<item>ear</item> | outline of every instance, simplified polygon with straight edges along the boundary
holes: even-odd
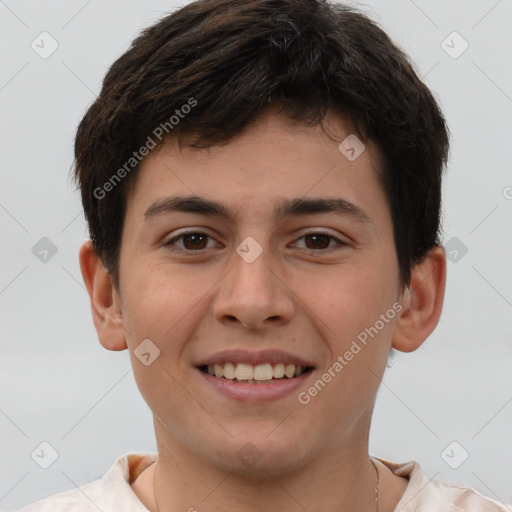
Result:
[[[123,323],[121,302],[110,275],[94,250],[92,240],[88,239],[80,248],[79,257],[81,271],[85,285],[89,294],[93,319],[100,343],[108,350],[117,351],[127,349],[125,328]]]
[[[446,255],[443,246],[435,246],[421,263],[417,264],[412,271],[410,290],[405,291],[401,301],[403,308],[396,323],[391,346],[397,350],[404,352],[411,352],[419,348],[436,327],[441,314],[444,298],[446,279]]]

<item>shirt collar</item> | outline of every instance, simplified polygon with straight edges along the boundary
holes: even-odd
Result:
[[[150,465],[158,460],[158,454],[137,452],[126,454],[118,458],[113,466],[107,471],[102,480],[103,512],[117,512],[121,509],[125,512],[149,512],[139,499],[131,486],[139,474]],[[433,478],[429,479],[423,474],[418,463],[414,461],[410,461],[402,463],[397,463],[376,457],[374,457],[387,467],[397,476],[406,478],[410,481],[405,492],[393,512],[415,512],[418,508],[424,488],[428,485]]]

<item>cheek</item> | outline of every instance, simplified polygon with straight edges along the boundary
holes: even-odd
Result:
[[[167,337],[175,330],[180,328],[181,321],[195,309],[201,302],[207,290],[207,284],[197,273],[193,274],[179,269],[166,263],[147,263],[132,272],[138,277],[130,283],[129,298],[129,318],[134,331],[141,335],[145,335],[145,331],[152,334],[158,341],[164,343]]]
[[[312,308],[321,322],[316,323],[324,333],[329,344],[333,358],[344,354],[352,345],[354,341],[360,341],[361,351],[353,358],[361,361],[370,360],[374,351],[367,349],[372,341],[390,337],[395,314],[394,309],[389,313],[395,299],[390,277],[380,266],[367,263],[351,267],[345,271],[333,272],[329,279],[325,282],[321,292],[317,292],[314,298],[314,304]],[[384,321],[380,319],[382,314],[386,315]],[[357,347],[353,347],[353,351],[358,351]]]
[[[318,315],[328,328],[331,337],[334,336],[341,341],[351,335],[354,329],[360,326],[372,313],[376,306],[375,290],[378,283],[375,282],[375,276],[370,275],[366,270],[362,271],[354,265],[345,268],[341,266],[328,275],[321,285],[317,279],[315,283],[316,295],[311,303]]]
[[[131,283],[126,311],[130,355],[134,375],[139,391],[150,408],[162,417],[183,415],[183,407],[190,399],[185,391],[187,375],[186,368],[181,367],[183,352],[190,334],[195,329],[198,314],[206,314],[200,308],[204,290],[199,287],[190,286],[191,281],[178,272],[165,271],[162,265],[149,265],[137,274],[139,278]]]
[[[141,377],[141,384],[151,386],[155,389],[174,376],[181,382],[187,379],[189,355],[191,337],[197,329],[199,323],[205,319],[209,313],[209,294],[219,278],[211,275],[208,279],[203,274],[182,269],[166,264],[148,264],[135,274],[139,277],[131,283],[127,311],[128,345],[132,354],[143,340],[149,339],[156,345],[158,354],[157,364],[170,372],[173,376],[160,371],[161,382],[142,368],[135,377]],[[131,363],[141,366],[139,361],[134,359]]]

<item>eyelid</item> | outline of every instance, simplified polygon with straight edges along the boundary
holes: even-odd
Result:
[[[328,237],[337,242],[337,245],[324,249],[308,249],[298,248],[302,251],[311,254],[327,254],[334,251],[338,250],[349,245],[349,243],[343,239],[343,237],[334,234],[325,229],[320,231],[320,227],[318,231],[312,230],[306,231],[302,234],[296,238],[295,243],[299,240],[311,235],[323,235]]]
[[[299,248],[302,252],[324,254],[340,249],[349,245],[350,244],[337,234],[335,235],[325,228],[316,230],[309,228],[309,230],[305,230],[295,239],[293,244],[309,235],[323,235],[328,237],[337,242],[337,246],[331,247],[324,249],[315,249]],[[209,239],[216,240],[213,236],[208,233],[208,229],[204,228],[195,228],[180,232],[163,242],[163,247],[173,247],[170,250],[187,254],[200,254],[212,248],[207,248],[195,250],[184,249],[178,248],[174,245],[176,241],[187,235],[196,234],[206,235]]]
[[[333,232],[327,228],[317,228],[316,230],[313,228],[306,228],[303,230],[301,230],[297,239],[301,238],[308,235],[316,235],[314,234],[325,235],[334,238],[340,242],[347,243],[349,238],[345,235],[341,234],[337,232]]]
[[[196,234],[206,235],[210,239],[215,240],[214,236],[210,235],[207,228],[202,228],[189,229],[185,231],[178,232],[168,239],[161,244],[165,247],[167,246],[172,247],[174,244],[171,242],[175,242],[183,237],[187,235]],[[202,249],[195,251],[185,249],[177,248],[176,251],[180,251],[186,253],[194,253],[194,252],[198,253],[203,252],[208,249]]]

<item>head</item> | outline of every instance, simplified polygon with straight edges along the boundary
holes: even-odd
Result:
[[[445,281],[445,259],[440,240],[441,180],[448,153],[448,130],[438,105],[409,60],[376,23],[352,8],[319,0],[199,0],[180,9],[142,32],[108,71],[100,94],[78,126],[75,148],[75,173],[91,238],[81,249],[80,261],[101,343],[110,350],[130,349],[137,384],[160,426],[181,446],[210,461],[230,468],[238,462],[235,449],[250,441],[273,461],[280,455],[281,469],[308,461],[357,434],[360,425],[368,427],[376,393],[390,347],[407,352],[417,349],[434,329],[441,313]],[[248,404],[220,395],[201,380],[199,367],[220,351],[232,349],[253,351],[279,349],[302,358],[313,368],[294,394],[272,401]],[[146,338],[161,352],[147,367],[134,352]],[[198,197],[217,204],[180,201],[178,210],[162,212],[163,197]],[[344,199],[342,210],[327,209],[325,201],[310,202],[307,210],[294,199]],[[186,232],[196,233],[193,244],[174,241]],[[290,418],[271,436],[267,435],[290,410]],[[334,251],[329,236],[342,243]]]

